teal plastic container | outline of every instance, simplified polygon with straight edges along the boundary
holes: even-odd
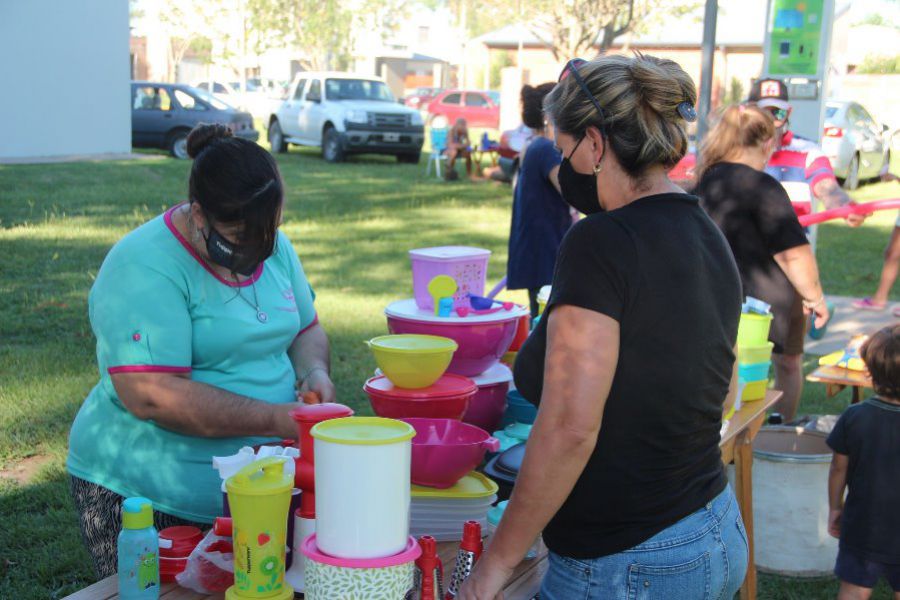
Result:
[[[505,427],[514,423],[533,424],[537,415],[537,408],[529,402],[516,390],[511,390],[506,394],[507,402],[507,407],[501,423],[501,427]]]
[[[739,377],[746,382],[751,382],[768,379],[771,363],[771,361],[751,364],[739,364]]]
[[[123,502],[122,513],[123,527],[119,535],[117,548],[119,593],[118,597],[122,600],[158,600],[160,591],[158,533],[153,524],[153,513],[151,500],[140,497],[131,497]]]

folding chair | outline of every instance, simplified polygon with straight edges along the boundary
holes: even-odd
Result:
[[[428,175],[432,164],[434,164],[435,172],[437,177],[441,179],[441,162],[447,159],[446,153],[448,136],[448,128],[432,128],[430,131],[431,152],[426,167],[426,176]]]

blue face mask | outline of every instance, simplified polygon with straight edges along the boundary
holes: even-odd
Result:
[[[214,228],[210,226],[210,233],[204,235],[208,255],[211,261],[220,266],[228,269],[241,275],[249,277],[257,270],[259,263],[251,264],[247,264],[240,246],[231,242],[226,239]]]

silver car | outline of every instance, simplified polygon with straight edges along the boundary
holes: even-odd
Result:
[[[890,139],[888,125],[878,124],[859,103],[848,101],[828,101],[826,105],[824,130],[822,140],[822,149],[830,161],[836,175],[842,182],[845,189],[856,189],[862,180],[878,177],[883,167],[890,162]]]

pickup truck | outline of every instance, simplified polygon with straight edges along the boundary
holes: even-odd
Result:
[[[268,120],[268,138],[273,152],[286,152],[289,144],[320,147],[324,158],[330,162],[341,162],[350,154],[371,153],[395,155],[400,163],[418,163],[424,139],[423,119],[419,111],[398,103],[383,80],[373,77],[331,72],[302,72],[297,75],[289,88],[287,98]]]

